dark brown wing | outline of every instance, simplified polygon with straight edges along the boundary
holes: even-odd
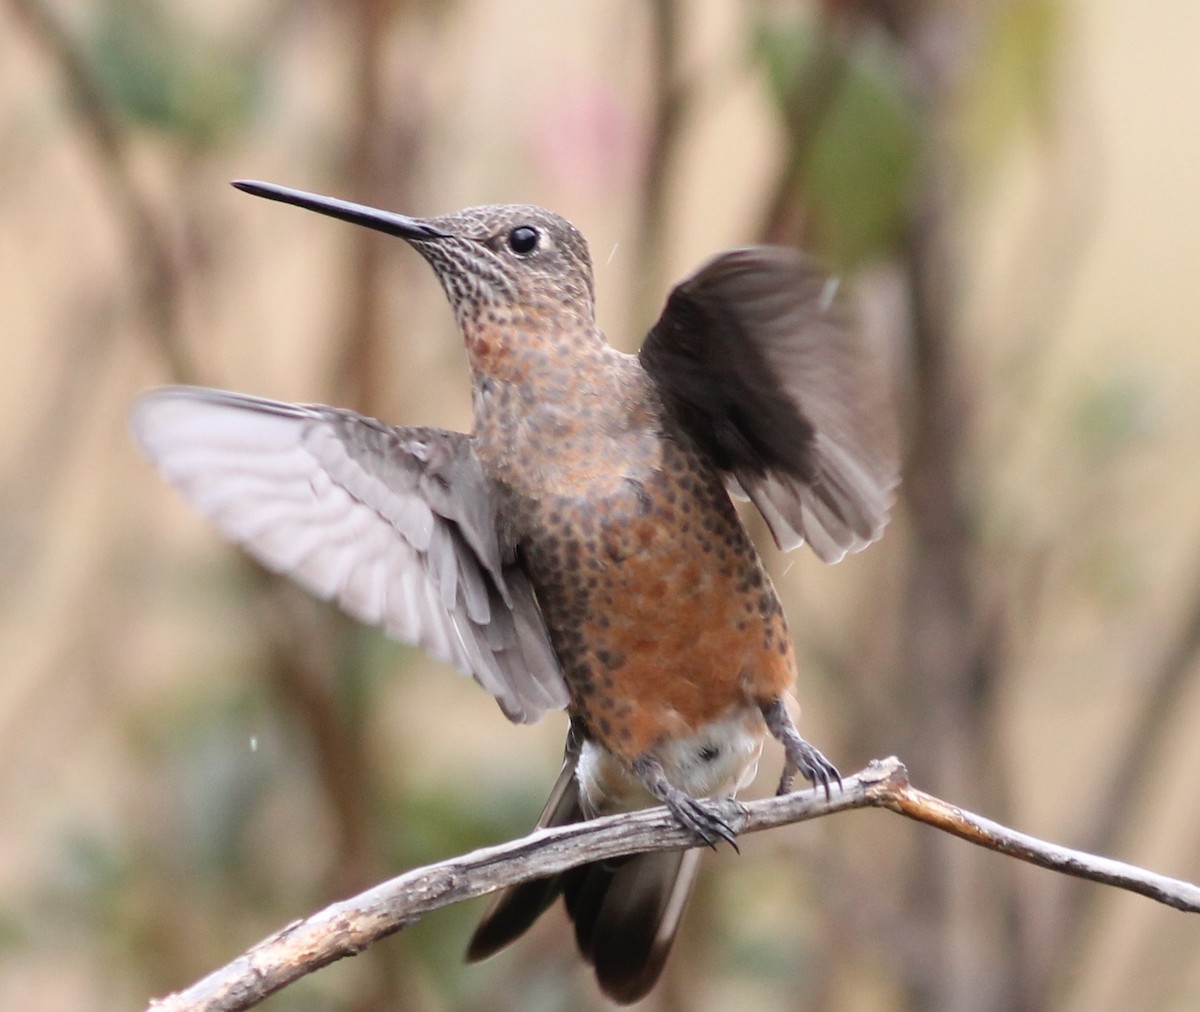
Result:
[[[178,387],[153,391],[139,399],[132,412],[132,427],[139,444],[168,480],[226,535],[271,569],[289,575],[318,596],[335,601],[350,614],[473,675],[513,721],[532,721],[567,704],[567,692],[534,595],[524,571],[502,559],[489,488],[467,435],[429,428],[398,428],[339,409],[274,402],[215,390]]]
[[[679,423],[711,458],[756,504],[783,550],[807,540],[820,558],[831,563],[877,539],[886,523],[898,480],[894,429],[881,369],[865,347],[837,297],[837,284],[798,251],[773,246],[734,250],[717,257],[675,288],[640,351],[640,360]]]

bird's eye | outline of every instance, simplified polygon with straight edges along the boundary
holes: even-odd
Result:
[[[518,226],[511,231],[508,236],[508,245],[513,252],[519,255],[527,255],[531,253],[537,248],[540,237],[539,231],[531,226]]]

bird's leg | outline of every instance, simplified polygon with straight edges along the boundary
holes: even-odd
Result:
[[[679,823],[695,834],[708,846],[715,849],[718,842],[723,840],[738,850],[735,840],[736,831],[710,804],[701,799],[694,798],[668,781],[661,763],[654,755],[647,753],[634,760],[632,770],[645,788],[668,808]]]
[[[827,800],[831,797],[831,783],[836,782],[841,788],[841,777],[835,766],[816,748],[801,737],[785,706],[782,697],[760,705],[768,730],[785,748],[786,759],[777,794],[781,795],[790,792],[794,775],[799,771],[815,786],[823,786]]]

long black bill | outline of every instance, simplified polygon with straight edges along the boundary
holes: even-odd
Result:
[[[312,210],[342,220],[376,230],[411,241],[426,241],[447,238],[448,234],[437,229],[421,220],[355,203],[258,181],[240,180],[231,182],[234,187],[250,194]]]

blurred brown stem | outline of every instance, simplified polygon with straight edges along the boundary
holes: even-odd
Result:
[[[110,201],[119,220],[121,234],[127,238],[127,251],[140,283],[137,304],[146,312],[146,335],[167,362],[171,378],[177,382],[196,382],[198,372],[187,349],[183,321],[183,275],[167,227],[138,185],[127,138],[118,115],[69,32],[48,6],[33,0],[7,0],[19,19],[27,25],[30,35],[57,70],[67,90],[76,131],[99,168]]]
[[[1140,693],[1141,707],[1132,715],[1129,730],[1123,742],[1113,747],[1116,758],[1109,769],[1106,787],[1094,808],[1093,825],[1081,835],[1090,850],[1114,850],[1131,827],[1144,824],[1137,818],[1138,794],[1153,782],[1153,771],[1160,765],[1167,736],[1164,731],[1179,714],[1178,704],[1197,672],[1200,659],[1200,586],[1196,586],[1188,597],[1192,604],[1177,634]],[[1043,959],[1033,966],[1037,978],[1043,981],[1043,993],[1050,997],[1050,980],[1065,981],[1075,978],[1084,949],[1083,939],[1095,923],[1097,897],[1072,885],[1066,891],[1058,938],[1040,947],[1043,954],[1070,954],[1065,961]]]
[[[329,615],[329,622],[313,622],[314,612],[320,607],[295,586],[270,573],[258,570],[267,594],[264,626],[271,631],[265,640],[269,654],[262,670],[278,703],[304,731],[313,751],[315,772],[336,834],[336,848],[328,863],[330,872],[326,895],[340,895],[363,887],[383,873],[372,815],[379,792],[376,773],[367,750],[363,715],[358,709],[346,706],[338,689],[338,681],[346,677],[335,657],[346,652],[339,648],[339,638],[349,634],[351,620],[339,614]],[[350,1009],[363,1011],[377,1009],[401,1010],[410,1006],[402,986],[403,959],[390,954],[377,953]]]
[[[356,230],[348,239],[353,243],[347,263],[349,295],[344,332],[339,341],[336,374],[340,394],[366,414],[382,414],[387,371],[384,367],[385,339],[382,316],[383,244],[379,235],[368,230]],[[383,145],[379,134],[384,128],[384,49],[393,7],[385,0],[359,0],[344,9],[353,37],[351,94],[349,105],[353,119],[347,172],[353,199],[383,206],[379,151]]]
[[[845,77],[846,63],[843,40],[833,19],[827,18],[817,31],[817,50],[798,76],[789,101],[782,108],[786,128],[785,153],[756,232],[760,242],[778,244],[800,244],[802,225],[800,218],[801,202],[797,197],[823,124],[839,93]]]
[[[652,58],[652,108],[648,131],[649,145],[642,173],[636,214],[635,259],[638,268],[635,274],[633,301],[635,314],[651,319],[661,299],[663,285],[664,255],[669,230],[668,191],[691,89],[680,68],[681,7],[676,0],[654,0],[650,5]]]

